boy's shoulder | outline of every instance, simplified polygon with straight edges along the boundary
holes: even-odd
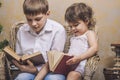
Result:
[[[28,24],[26,23],[25,23],[18,29],[24,31],[28,31],[30,29]]]
[[[54,27],[56,26],[57,27],[63,27],[63,25],[56,21],[51,19],[47,19],[47,24],[48,24]]]

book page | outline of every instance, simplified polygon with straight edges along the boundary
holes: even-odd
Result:
[[[42,54],[39,52],[38,52],[31,54],[23,55],[21,59],[23,60],[23,61],[35,56]]]
[[[48,57],[49,67],[51,71],[54,71],[57,66],[57,63],[58,65],[63,56],[63,53],[58,51],[52,50],[54,51],[48,51]]]
[[[53,57],[53,53],[50,51],[48,51],[47,54],[49,66],[50,69],[50,71],[54,63],[51,63],[54,61]]]
[[[14,59],[18,61],[20,60],[21,56],[17,55],[18,54],[14,52],[16,51],[12,51],[14,50],[9,47],[11,46],[7,46],[2,50],[6,52],[6,54],[7,54]]]
[[[34,65],[44,64],[45,62],[44,57],[43,59],[42,53],[38,52],[35,53],[27,55],[23,55],[22,58],[21,58],[23,62],[24,62],[29,59]]]
[[[66,65],[66,61],[73,57],[74,56],[72,56],[68,54],[62,53],[64,52],[54,51],[49,51],[48,54],[48,59],[50,71],[51,71],[55,73],[67,75],[70,71],[75,69],[78,65],[79,64],[73,65]]]
[[[3,51],[5,51],[8,56],[8,59],[11,60],[11,58],[16,60],[21,64],[25,64],[26,65],[27,64],[26,61],[27,60],[29,59],[34,65],[44,64],[45,62],[45,61],[41,53],[40,52],[32,53],[34,54],[20,56],[16,53],[13,51],[13,49],[8,46],[4,48]],[[10,57],[9,58],[9,56],[10,56]]]
[[[52,70],[53,72],[63,57],[64,55],[64,53],[56,51],[55,50],[53,57],[54,61],[52,62],[54,63],[52,67]]]

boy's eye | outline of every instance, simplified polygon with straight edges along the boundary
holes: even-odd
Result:
[[[34,20],[39,21],[43,18],[37,18]]]

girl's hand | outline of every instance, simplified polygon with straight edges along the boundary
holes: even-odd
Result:
[[[79,63],[80,61],[79,57],[75,56],[74,57],[66,61],[67,66],[68,65],[71,65]]]
[[[21,71],[26,72],[32,73],[36,74],[38,72],[37,69],[30,60],[27,60],[27,63],[28,65],[19,64],[16,60],[12,60],[12,61]]]

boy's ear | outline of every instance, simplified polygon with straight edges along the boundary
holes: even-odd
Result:
[[[47,15],[49,16],[50,15],[50,11],[48,10],[46,14]]]

